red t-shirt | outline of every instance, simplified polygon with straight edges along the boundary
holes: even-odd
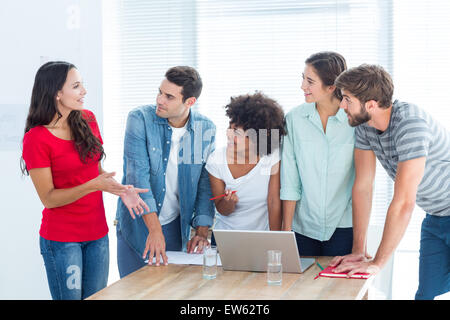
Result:
[[[57,189],[72,188],[99,176],[99,162],[89,159],[86,164],[82,162],[72,140],[59,139],[43,126],[38,126],[29,130],[25,135],[23,141],[23,156],[28,170],[39,168],[50,167],[54,186]],[[108,232],[101,190],[89,194],[72,203],[59,207],[49,209],[44,207],[40,233],[44,239],[65,242],[79,242],[96,240],[105,236]],[[103,143],[95,116],[91,111],[83,110],[83,117],[87,120],[94,135]]]

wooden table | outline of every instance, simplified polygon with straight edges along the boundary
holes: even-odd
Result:
[[[225,271],[219,266],[217,278],[212,280],[206,280],[202,278],[202,266],[169,264],[168,266],[146,266],[116,282],[88,298],[90,300],[116,299],[120,300],[131,299],[135,300],[146,299],[171,300],[269,300],[278,299],[338,300],[350,300],[367,298],[367,290],[374,277],[370,277],[368,280],[360,279],[351,279],[315,277],[320,271],[319,267],[315,264],[302,274],[283,273],[282,286],[267,286],[266,273],[260,272]],[[319,257],[315,259],[324,267],[328,265],[333,257]]]

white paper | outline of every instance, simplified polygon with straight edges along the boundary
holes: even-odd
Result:
[[[448,293],[445,293],[435,297],[434,300],[450,300],[450,292],[446,292]]]
[[[166,251],[166,254],[168,258],[168,263],[171,264],[178,264],[199,265],[203,265],[203,254],[193,253],[188,253],[180,251]],[[222,266],[219,254],[217,256],[217,266]],[[153,261],[153,263],[156,263],[156,259],[154,256]],[[160,264],[162,264],[162,259],[160,256]],[[143,262],[148,263],[148,259]]]

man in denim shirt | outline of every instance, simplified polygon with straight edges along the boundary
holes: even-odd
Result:
[[[208,229],[213,224],[214,208],[208,175],[204,165],[210,153],[214,150],[215,126],[210,120],[191,109],[200,95],[202,87],[202,81],[197,71],[190,67],[180,66],[169,69],[161,83],[155,105],[142,106],[131,111],[128,116],[124,144],[124,172],[122,184],[136,186],[135,192],[143,192],[139,188],[150,190],[141,194],[142,200],[135,208],[136,217],[119,198],[117,210],[118,265],[120,276],[123,277],[145,265],[144,259],[148,258],[148,264],[152,264],[154,256],[157,267],[161,258],[165,265],[168,261],[165,251],[201,252],[209,243],[207,239]],[[191,226],[195,229],[195,235],[190,239]]]

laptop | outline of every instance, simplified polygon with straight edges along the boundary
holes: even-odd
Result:
[[[283,272],[290,273],[302,273],[307,269],[315,262],[315,258],[300,258],[295,237],[294,232],[290,231],[273,231],[227,230],[220,230],[218,229],[213,231],[222,265],[224,270],[255,271],[263,272],[267,270],[267,250],[282,250],[282,264]]]

